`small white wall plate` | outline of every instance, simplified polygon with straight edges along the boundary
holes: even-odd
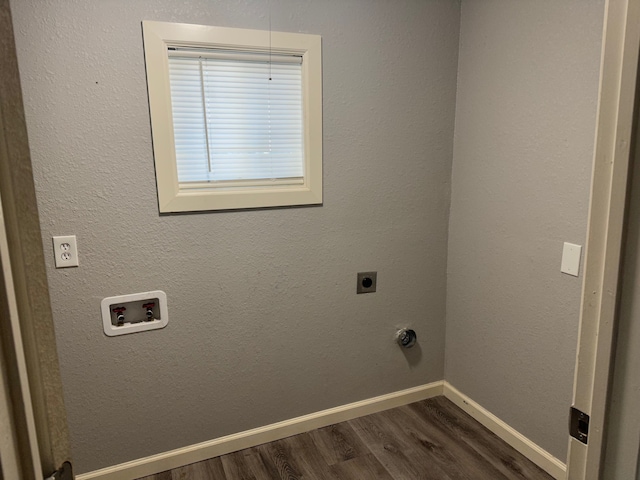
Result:
[[[581,255],[582,246],[565,242],[563,246],[563,251],[561,265],[561,272],[577,277],[579,274]]]
[[[167,299],[166,294],[162,291],[157,290],[148,292],[138,293],[104,298],[101,303],[101,308],[104,333],[108,336],[116,336],[150,330],[164,328],[168,323],[168,316]],[[149,302],[158,302],[154,309],[154,318],[150,321],[141,321],[144,316],[145,311],[142,307],[142,305]],[[119,307],[125,307],[125,322],[121,327],[115,324],[115,315],[112,310]]]

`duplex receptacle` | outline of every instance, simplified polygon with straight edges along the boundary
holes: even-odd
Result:
[[[56,268],[60,268],[75,267],[79,266],[76,237],[74,234],[70,236],[53,236],[53,245],[55,264]]]

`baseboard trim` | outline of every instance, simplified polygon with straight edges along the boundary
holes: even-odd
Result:
[[[429,398],[443,395],[444,381],[439,381],[329,409],[246,431],[136,460],[76,476],[76,480],[126,480],[139,478],[222,455],[323,427]]]
[[[444,396],[519,452],[543,469],[557,480],[566,480],[566,465],[561,461],[513,428],[454,387],[449,382],[444,381]]]

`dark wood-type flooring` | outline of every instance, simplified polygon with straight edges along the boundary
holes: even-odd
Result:
[[[269,443],[147,477],[140,480],[309,480],[365,480],[369,479],[394,480],[499,480],[510,479],[547,480],[552,478],[444,397],[436,397]]]

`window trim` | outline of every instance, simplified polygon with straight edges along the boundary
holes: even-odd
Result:
[[[321,37],[317,35],[303,34],[148,21],[143,21],[143,36],[150,112],[159,209],[161,213],[239,209],[322,204],[322,86]],[[184,47],[215,48],[253,52],[271,52],[275,54],[302,55],[302,75],[304,140],[304,182],[299,185],[280,185],[233,188],[213,187],[202,189],[180,187],[177,174],[169,77],[168,47]]]

